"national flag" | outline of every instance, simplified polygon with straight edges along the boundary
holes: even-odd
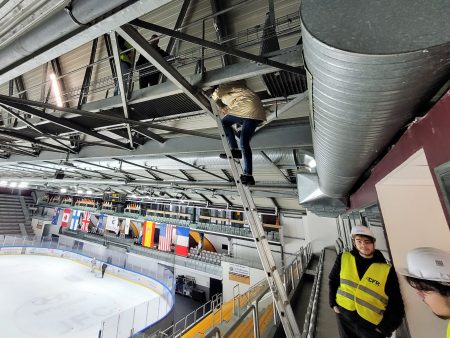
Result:
[[[154,244],[154,242],[155,222],[147,221],[145,221],[143,227],[142,246],[152,248]]]
[[[97,228],[98,230],[102,230],[104,225],[105,220],[105,216],[107,215],[101,214],[100,214],[98,219]]]
[[[162,251],[171,251],[172,236],[173,230],[173,225],[169,224],[162,224],[159,224],[159,227],[160,231],[158,249]]]
[[[177,232],[176,249],[175,251],[177,255],[185,256],[187,257],[188,256],[189,238],[189,234],[190,228],[176,226],[178,227],[176,228]]]
[[[125,230],[125,234],[127,235],[129,234],[131,219],[129,218],[125,218],[124,222]]]
[[[72,230],[76,230],[78,229],[78,225],[81,217],[81,211],[79,210],[73,210],[72,215],[72,217],[70,225],[70,229]]]
[[[61,208],[54,208],[54,214],[53,214],[51,223],[52,225],[56,225],[58,224],[58,220],[60,215]]]
[[[117,216],[107,216],[105,229],[108,230],[115,232],[117,234],[119,231],[119,220]]]
[[[81,229],[83,232],[87,232],[88,231],[88,227],[90,222],[91,213],[86,211],[85,211],[82,219],[81,220]]]
[[[70,216],[71,214],[71,210],[70,208],[66,208],[65,210],[64,208],[63,214],[60,225],[63,229],[64,228],[68,227],[69,223]]]

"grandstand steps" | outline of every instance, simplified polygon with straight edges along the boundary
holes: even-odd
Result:
[[[0,197],[0,235],[34,235],[28,210],[24,210],[23,207],[27,208],[34,205],[33,199],[29,196],[7,195],[2,194]],[[24,226],[25,233],[23,233],[19,224],[23,224]],[[21,198],[22,198],[24,203],[22,203]]]

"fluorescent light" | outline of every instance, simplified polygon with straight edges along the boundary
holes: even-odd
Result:
[[[316,167],[316,163],[315,159],[311,159],[308,163],[308,165],[310,168],[314,168]]]
[[[93,193],[92,192],[91,190],[87,190],[86,193],[87,194],[89,195]]]
[[[11,188],[17,187],[18,183],[17,185],[17,182],[10,182],[9,187],[13,187]]]
[[[28,183],[26,182],[21,182],[18,186],[19,188],[23,188],[28,187]]]
[[[66,193],[67,191],[67,189],[65,188],[61,188],[60,191],[62,193]]]
[[[52,84],[52,86],[56,102],[56,105],[59,107],[63,107],[62,98],[61,99],[61,94],[58,82],[54,73],[52,73],[51,72],[50,77]]]
[[[8,184],[8,182],[4,180],[3,180],[1,181],[0,182],[0,186],[7,186]]]
[[[134,194],[130,196],[133,198],[137,198],[138,197]]]
[[[78,195],[79,194],[83,194],[83,190],[77,190]]]

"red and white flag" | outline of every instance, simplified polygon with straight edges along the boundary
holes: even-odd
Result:
[[[85,210],[83,218],[81,220],[81,231],[84,232],[88,232],[88,228],[90,221],[91,213],[86,211]]]
[[[189,248],[189,234],[190,228],[183,227],[177,226],[176,230],[177,230],[176,251],[175,251],[177,255],[185,256],[187,257],[188,256]]]
[[[70,208],[66,208],[65,210],[64,208],[63,214],[60,225],[63,229],[64,228],[68,227],[69,223],[70,216],[71,214],[71,210]]]
[[[169,252],[171,251],[172,237],[173,229],[173,225],[169,224],[165,224],[161,223],[160,225],[159,223],[159,231],[160,229],[159,238],[158,249],[162,251],[166,251]]]

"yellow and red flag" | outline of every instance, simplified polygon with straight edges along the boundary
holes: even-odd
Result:
[[[143,227],[142,246],[151,248],[155,245],[154,244],[155,222],[147,221],[145,221]]]

